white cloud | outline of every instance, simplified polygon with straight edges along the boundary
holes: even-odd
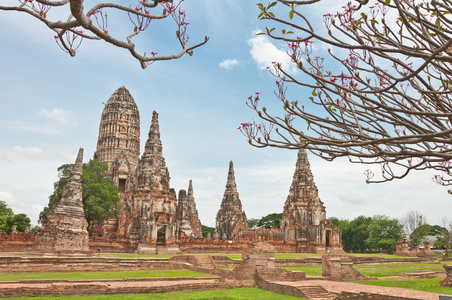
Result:
[[[240,63],[235,59],[227,59],[220,62],[219,66],[226,69],[232,69],[233,67],[238,65]]]
[[[278,48],[273,44],[271,42],[268,37],[260,35],[249,39],[248,43],[251,47],[250,53],[260,69],[265,69],[270,66],[272,66],[272,62],[277,62],[281,64],[282,68],[290,72],[294,73],[297,71],[296,64],[292,63],[290,58],[287,53],[283,50]]]
[[[20,146],[16,146],[15,148],[14,146],[14,151],[22,157],[25,156],[27,157],[38,158],[42,157],[44,153],[42,149],[34,147],[24,148]]]
[[[13,194],[7,192],[1,191],[0,192],[0,200],[5,202],[9,208],[12,205],[17,204],[17,201]]]
[[[75,119],[72,115],[71,113],[59,108],[55,108],[51,111],[50,112],[43,108],[42,108],[38,111],[38,115],[41,117],[52,119],[62,123],[69,124],[76,124],[76,120]]]

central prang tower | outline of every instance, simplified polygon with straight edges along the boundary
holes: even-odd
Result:
[[[137,106],[129,91],[123,86],[116,90],[107,102],[103,110],[100,123],[97,147],[94,157],[103,162],[107,162],[110,174],[112,174],[112,180],[113,184],[117,185],[120,193],[126,192],[130,186],[130,180],[138,165],[140,150],[140,118]]]

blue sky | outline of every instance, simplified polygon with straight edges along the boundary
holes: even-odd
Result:
[[[255,92],[261,92],[262,103],[276,112],[280,111],[278,101],[273,95],[275,80],[265,68],[272,61],[286,62],[285,45],[272,42],[254,33],[264,30],[265,24],[257,20],[258,10],[253,1],[186,0],[184,4],[189,24],[190,43],[201,41],[205,35],[211,37],[207,45],[195,50],[193,57],[185,56],[179,60],[155,63],[143,71],[126,50],[115,48],[103,42],[84,41],[74,58],[62,52],[54,41],[53,32],[37,21],[19,13],[0,11],[0,64],[0,200],[5,200],[16,213],[25,212],[35,224],[40,211],[47,203],[57,177],[57,166],[74,161],[79,147],[85,148],[85,162],[93,157],[103,105],[117,88],[124,86],[130,91],[140,109],[141,125],[141,146],[144,147],[153,111],[158,111],[164,155],[171,177],[171,186],[177,190],[188,188],[188,180],[193,180],[195,198],[202,223],[214,227],[216,213],[220,206],[225,187],[229,161],[233,160],[239,195],[248,218],[258,218],[270,213],[281,212],[291,184],[297,151],[270,148],[258,149],[251,146],[236,128],[242,123],[257,117],[245,104],[246,98]],[[362,214],[369,216],[377,214],[400,217],[408,210],[416,210],[426,215],[430,223],[439,223],[451,201],[446,189],[433,183],[429,172],[414,173],[404,180],[376,185],[366,185],[363,173],[367,166],[351,165],[345,159],[330,163],[322,161],[310,154],[311,166],[320,196],[327,209],[327,215],[350,219]],[[153,22],[148,33],[142,40],[144,51],[153,51],[163,55],[176,46],[173,27],[165,23]],[[307,98],[310,92],[297,87],[289,87],[289,94],[300,101]],[[130,21],[126,19],[111,25],[120,34],[130,27]],[[320,13],[327,13],[324,7],[334,8],[323,3]]]

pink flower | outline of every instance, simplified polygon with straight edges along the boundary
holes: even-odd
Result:
[[[157,55],[158,53],[153,52],[149,53],[153,56]]]

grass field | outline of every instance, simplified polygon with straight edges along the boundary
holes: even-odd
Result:
[[[383,264],[381,265],[363,265],[355,266],[353,267],[364,275],[370,277],[380,277],[397,276],[401,275],[405,273],[433,272],[439,271],[440,273],[445,271],[441,264]]]
[[[14,281],[28,279],[56,279],[79,280],[113,279],[132,278],[145,278],[168,277],[215,277],[215,275],[185,270],[152,270],[148,271],[129,271],[107,272],[82,272],[60,273],[0,273],[0,281]]]
[[[407,273],[432,272],[444,272],[444,269],[441,264],[381,264],[377,265],[360,265],[353,267],[364,275],[370,277],[381,277],[398,276]],[[322,276],[322,266],[296,266],[294,267],[281,267],[284,269],[291,271],[304,271],[307,276]]]
[[[429,278],[425,279],[417,279],[395,280],[384,280],[366,281],[354,282],[361,284],[378,286],[403,288],[415,290],[445,294],[452,295],[452,289],[450,288],[440,286],[439,283],[442,279],[440,278]]]
[[[234,289],[217,290],[205,291],[188,292],[138,295],[119,295],[97,296],[73,297],[31,297],[15,298],[13,299],[41,300],[46,299],[71,300],[75,299],[92,300],[143,300],[147,299],[166,300],[177,300],[181,299],[186,300],[243,300],[253,299],[260,300],[265,300],[270,299],[279,300],[306,299],[285,295],[281,295],[257,288],[238,288]]]

